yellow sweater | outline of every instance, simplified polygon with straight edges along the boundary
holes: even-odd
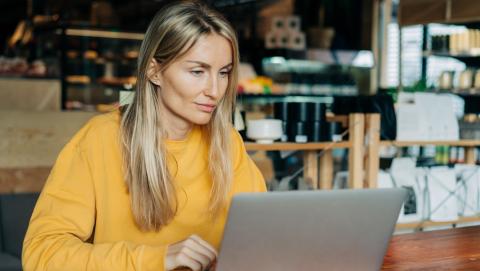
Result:
[[[22,259],[24,270],[71,270],[143,270],[164,270],[164,260],[166,252],[166,245],[182,240],[193,234],[200,236],[218,249],[226,220],[227,211],[213,221],[206,214],[211,183],[207,168],[207,149],[200,127],[193,128],[185,140],[179,141],[166,140],[167,150],[172,153],[178,163],[178,171],[173,180],[181,187],[177,193],[179,201],[179,210],[173,221],[158,232],[142,232],[137,228],[131,212],[129,195],[122,174],[120,148],[118,141],[120,116],[118,111],[95,117],[84,126],[62,150],[48,179],[34,210],[24,242]],[[263,177],[246,152],[241,138],[237,132],[232,129],[231,138],[233,148],[234,182],[229,200],[233,194],[241,192],[267,191]],[[174,165],[169,159],[169,167]]]

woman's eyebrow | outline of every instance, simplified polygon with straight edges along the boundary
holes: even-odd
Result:
[[[201,61],[188,60],[185,62],[190,63],[197,64],[204,67],[209,68],[212,66],[206,63]]]
[[[227,68],[231,68],[234,66],[232,65],[234,64],[230,63],[221,68],[223,69]]]
[[[204,62],[200,61],[190,60],[185,61],[188,63],[191,63],[199,65],[206,68],[211,68],[211,65],[208,64]],[[234,65],[231,63],[230,63],[226,65],[221,68],[221,69],[230,68]]]

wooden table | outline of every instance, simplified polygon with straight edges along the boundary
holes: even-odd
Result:
[[[393,236],[382,266],[382,270],[480,270],[480,226],[471,227],[407,234]],[[184,271],[191,269],[177,269]]]
[[[480,270],[480,225],[474,227],[460,228],[428,232],[423,232],[393,236],[392,240],[384,260],[382,270]]]

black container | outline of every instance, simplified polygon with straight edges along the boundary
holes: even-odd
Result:
[[[322,134],[322,129],[326,129],[323,127],[325,126],[324,122],[320,121],[313,121],[315,122],[310,122],[309,125],[310,126],[308,130],[310,131],[309,136],[309,141],[316,142],[318,142],[323,141]]]
[[[288,125],[287,121],[282,121],[282,129],[283,135],[281,139],[281,141],[288,141],[287,130],[288,132]]]
[[[326,105],[322,103],[308,103],[309,110],[310,120],[307,124],[307,129],[309,132],[309,141],[315,142],[326,141],[324,135],[328,130],[328,124],[326,120]]]
[[[323,126],[323,127],[320,128],[321,134],[321,140],[319,141],[333,141],[337,135],[341,135],[344,131],[344,128],[343,130],[340,122],[325,122]],[[344,137],[343,140],[347,139],[348,138]]]
[[[297,121],[303,122],[307,122],[311,120],[312,119],[311,114],[311,110],[313,106],[314,103],[303,103],[296,102],[292,103],[288,103],[288,121],[299,122]]]
[[[297,102],[286,103],[283,102],[274,103],[274,118],[279,119],[283,121],[283,128],[289,142],[305,142],[305,138],[308,141],[325,141],[324,138],[328,138],[327,133],[328,135],[328,126],[326,122],[326,106],[324,103],[304,102],[303,103]]]
[[[274,108],[274,118],[277,119],[282,120],[282,126],[283,134],[286,135],[287,133],[288,112],[288,103],[284,102],[277,102],[273,104]],[[288,139],[282,136],[282,141],[284,141]]]
[[[288,137],[288,141],[293,142],[304,143],[309,141],[308,134],[309,134],[306,123],[304,122],[289,122],[287,127],[288,131],[287,135]]]
[[[288,119],[288,103],[284,102],[275,102],[273,106],[274,106],[274,117],[275,119],[279,119],[283,121],[287,121]]]
[[[309,103],[308,106],[308,111],[311,112],[311,120],[313,121],[317,121],[322,122],[326,120],[326,105],[323,103]]]
[[[341,123],[337,122],[315,121],[313,122],[307,123],[308,140],[312,142],[321,142],[332,141],[335,139],[335,135],[340,135],[345,131],[342,130]]]

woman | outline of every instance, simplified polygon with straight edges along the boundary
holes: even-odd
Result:
[[[137,88],[133,102],[121,110],[95,117],[84,126],[65,147],[60,154],[37,203],[25,238],[22,259],[25,270],[171,270],[182,267],[198,270],[208,269],[216,259],[230,201],[233,195],[240,192],[266,191],[261,174],[247,155],[241,138],[230,123],[236,92],[238,57],[237,41],[233,30],[219,14],[198,3],[183,2],[165,7],[155,16],[148,29],[141,47],[138,61]]]

